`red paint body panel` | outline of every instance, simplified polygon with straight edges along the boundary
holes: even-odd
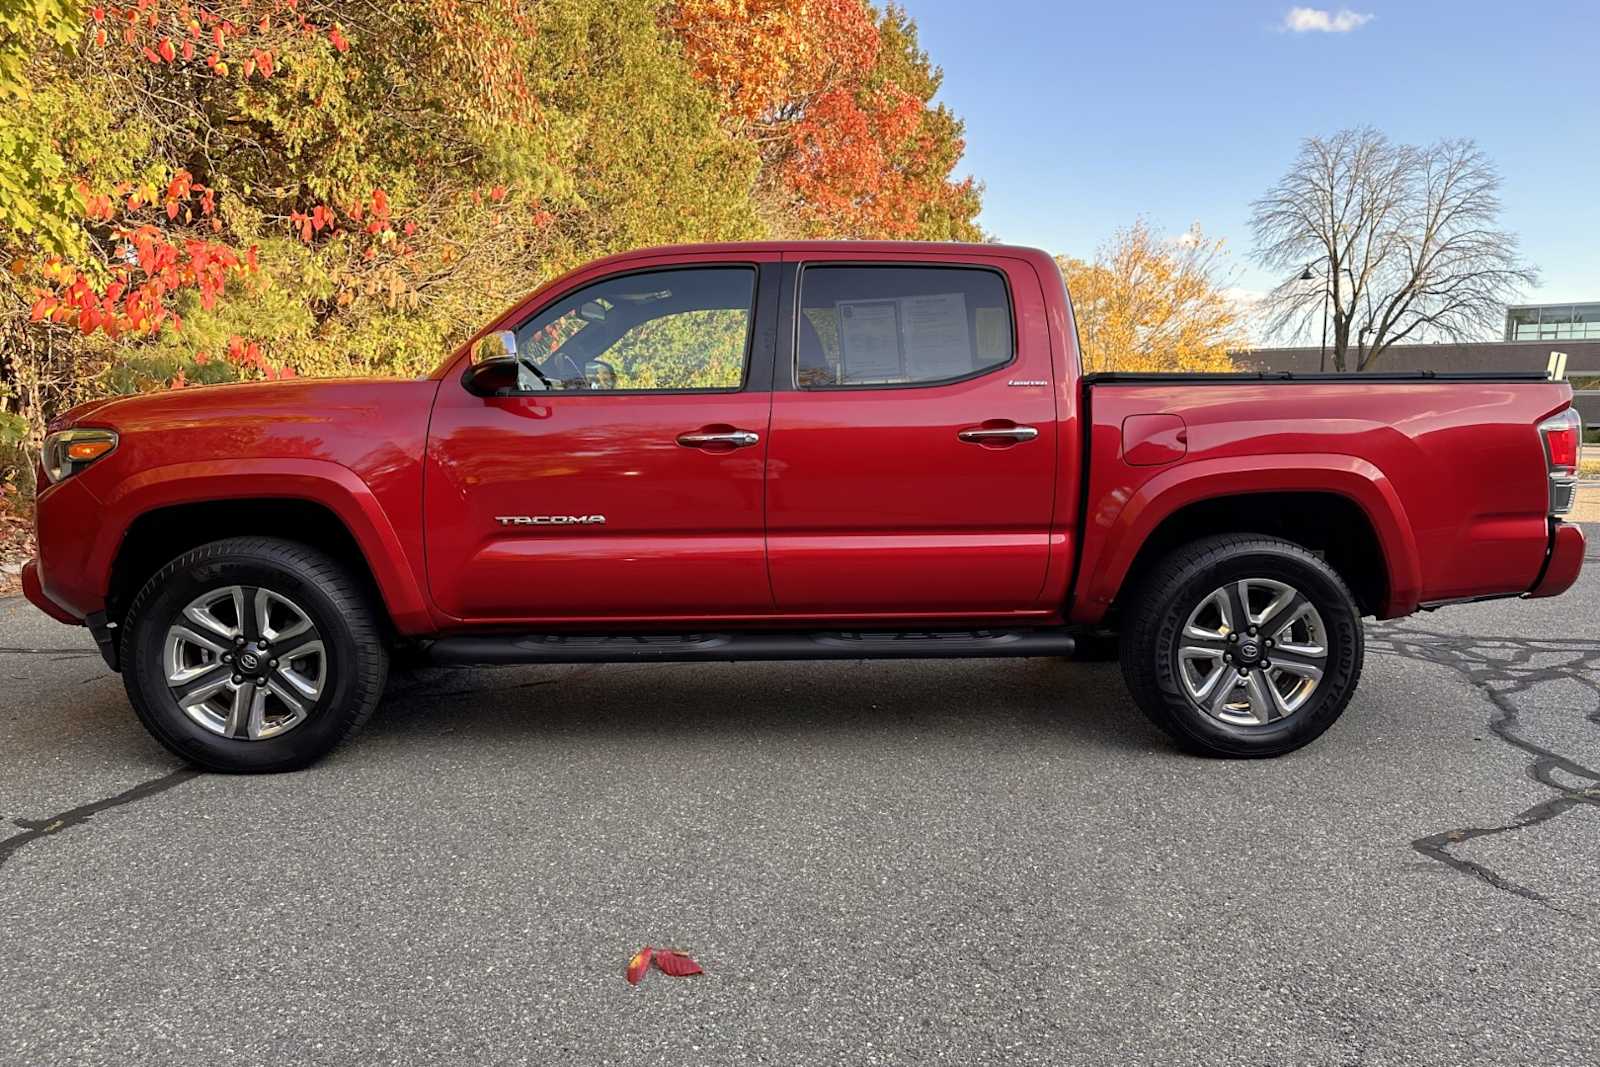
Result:
[[[577,392],[486,399],[469,393],[458,381],[467,359],[462,350],[446,376],[433,416],[427,459],[428,569],[434,601],[453,623],[528,625],[587,619],[771,613],[773,604],[765,557],[762,497],[771,395],[766,391],[624,394]],[[726,254],[635,254],[591,265],[545,288],[499,321],[514,324],[548,303],[614,273],[651,267],[777,263],[778,254],[735,246]],[[683,446],[677,437],[713,426],[759,433],[759,444],[722,453]],[[505,526],[498,516],[604,515],[604,525]]]
[[[1032,263],[1016,256],[967,254],[960,263],[991,268],[1005,274],[1015,311],[1017,354],[1012,362],[961,382],[921,387],[775,391],[773,397],[767,480],[767,551],[776,606],[785,611],[951,612],[1028,610],[1039,607],[1051,549],[1050,532],[1058,487],[1056,445],[1058,433],[1071,433],[1072,420],[1059,421],[1044,292]],[[1030,426],[1039,431],[1036,439],[994,447],[960,441],[958,432],[990,424]],[[905,262],[904,254],[850,250],[792,255],[812,264]]]
[[[765,394],[567,395],[481,399],[448,382],[434,413],[428,458],[429,579],[435,601],[452,619],[505,622],[590,616],[671,615],[690,607],[712,614],[772,611],[763,547],[762,485],[769,400]],[[680,446],[675,438],[713,422],[762,434],[763,444],[722,454]],[[605,525],[505,526],[496,518],[532,514],[606,516]]]
[[[1586,541],[1583,531],[1575,525],[1559,523],[1554,526],[1551,539],[1550,558],[1542,577],[1528,595],[1535,598],[1555,596],[1564,592],[1576,582],[1583,564],[1586,548]]]
[[[1164,519],[1186,504],[1210,497],[1264,491],[1334,491],[1360,504],[1377,534],[1387,560],[1389,595],[1382,616],[1404,615],[1421,602],[1524,591],[1542,567],[1547,538],[1547,466],[1535,425],[1570,400],[1569,386],[1553,383],[1367,383],[1352,382],[1109,385],[1093,387],[1093,423],[1080,595],[1074,600],[1073,619],[1091,623],[1104,615],[1140,545]],[[1183,463],[1163,467],[1132,467],[1118,458],[1121,422],[1130,415],[1163,410],[1183,412],[1189,447]]]
[[[50,598],[80,616],[103,609],[116,553],[127,530],[139,516],[159,507],[231,499],[294,498],[324,505],[347,526],[366,556],[391,616],[402,633],[423,633],[435,628],[436,621],[423,594],[422,497],[421,460],[436,383],[430,381],[300,380],[287,382],[193,388],[96,404],[88,415],[70,414],[77,424],[110,427],[121,435],[117,450],[82,473],[40,493],[37,510],[44,589]]]
[[[1124,461],[1131,466],[1157,466],[1175,462],[1183,458],[1187,451],[1187,430],[1183,419],[1175,414],[1138,414],[1123,419],[1121,444]]]
[[[768,277],[794,263],[865,262],[983,266],[1004,272],[1015,309],[1015,362],[968,380],[929,387],[810,391],[792,388],[788,363],[737,392],[656,394],[569,393],[482,399],[461,386],[470,340],[424,381],[308,381],[200,388],[85,404],[55,424],[111,427],[121,435],[116,451],[38,497],[39,562],[23,575],[28,597],[55,617],[73,620],[104,609],[116,555],[131,524],[157,507],[232,499],[300,499],[324,506],[348,528],[365,556],[398,632],[413,636],[483,627],[680,628],[719,622],[734,626],[1099,622],[1114,601],[1142,544],[1182,507],[1217,496],[1280,491],[1339,493],[1370,520],[1384,556],[1388,617],[1434,601],[1528,592],[1553,596],[1575,581],[1585,547],[1579,529],[1549,522],[1545,458],[1535,425],[1571,402],[1565,383],[1466,381],[1372,383],[1363,381],[1082,383],[1071,308],[1052,259],[1037,250],[998,247],[831,241],[642,250],[591,264],[535,292],[484,330],[515,322],[588,282],[643,267],[756,262]],[[679,446],[676,435],[714,425],[760,433],[759,445],[723,453]],[[957,441],[956,432],[1001,420],[1039,429],[1037,439],[1000,448]],[[606,514],[605,525],[504,526],[498,516]]]
[[[66,624],[80,624],[81,619],[52,601],[44,594],[38,572],[39,568],[37,561],[30,561],[24,564],[21,574],[21,581],[24,597],[53,619]]]

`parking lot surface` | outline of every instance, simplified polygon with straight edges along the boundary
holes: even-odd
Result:
[[[1045,660],[514,668],[398,677],[367,731],[310,771],[263,778],[194,774],[145,735],[84,631],[58,626],[17,598],[0,600],[0,1056],[4,1064],[866,1063],[1589,1064],[1600,1052],[1600,560],[1594,547],[1581,586],[1560,600],[1491,602],[1370,626],[1366,678],[1345,718],[1312,747],[1276,761],[1214,762],[1179,754],[1130,705],[1115,665]],[[702,978],[622,980],[627,957],[643,944],[680,946],[703,964]]]

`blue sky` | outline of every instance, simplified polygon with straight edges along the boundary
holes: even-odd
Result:
[[[1349,5],[1231,0],[1156,3],[1143,0],[903,0],[920,29],[922,44],[946,73],[941,97],[967,121],[967,153],[961,169],[986,183],[982,226],[1001,240],[1086,257],[1117,228],[1143,215],[1159,233],[1178,234],[1194,222],[1228,241],[1231,278],[1241,289],[1265,290],[1278,281],[1249,264],[1248,205],[1287,169],[1302,137],[1370,123],[1398,140],[1424,144],[1445,136],[1473,137],[1497,164],[1504,179],[1504,226],[1521,236],[1523,254],[1541,269],[1543,282],[1530,301],[1600,299],[1600,7],[1592,0],[1537,0],[1519,5],[1462,0],[1362,0]],[[1296,18],[1328,29],[1289,30],[1290,11],[1304,5],[1319,13]]]

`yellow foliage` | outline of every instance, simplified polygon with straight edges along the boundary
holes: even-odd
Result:
[[[1207,240],[1196,227],[1170,243],[1154,236],[1142,220],[1129,228],[1118,231],[1091,264],[1067,257],[1056,257],[1071,296],[1085,371],[1180,371],[1189,372],[1234,370],[1229,352],[1247,346],[1246,332],[1240,314],[1216,279],[1223,242]]]

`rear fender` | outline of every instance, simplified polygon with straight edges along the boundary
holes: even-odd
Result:
[[[1335,493],[1354,502],[1370,521],[1387,564],[1387,597],[1379,616],[1387,618],[1409,614],[1417,608],[1421,585],[1421,568],[1414,534],[1397,491],[1380,469],[1359,457],[1333,454],[1281,454],[1201,460],[1176,465],[1147,480],[1122,502],[1114,492],[1089,502],[1078,593],[1069,617],[1076,623],[1098,623],[1116,598],[1141,547],[1162,522],[1182,508],[1207,499],[1264,492]]]

